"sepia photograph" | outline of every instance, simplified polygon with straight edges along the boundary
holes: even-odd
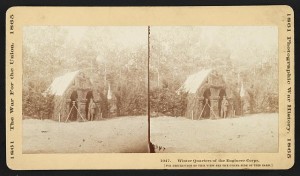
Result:
[[[288,6],[254,6],[136,7],[12,7],[6,11],[6,102],[6,165],[13,170],[58,170],[69,169],[100,170],[161,169],[166,170],[197,169],[213,170],[232,169],[250,169],[261,170],[288,169],[293,167],[295,159],[295,141],[294,28],[294,11]]]
[[[152,26],[150,34],[150,88],[151,120],[151,140],[156,152],[183,153],[195,152],[200,153],[261,153],[278,152],[278,109],[279,105],[278,86],[278,36],[277,27],[272,26]]]
[[[270,26],[259,27],[183,26],[103,27],[72,27],[30,26],[24,28],[23,55],[23,153],[108,152],[181,152],[278,152],[278,49],[277,28]],[[147,142],[148,120],[147,114],[148,104],[148,94],[150,106],[150,147]],[[150,92],[148,92],[148,75],[149,79]],[[148,73],[148,58],[150,64]]]
[[[23,140],[23,153],[95,153],[99,152],[120,153],[148,152],[147,121],[147,63],[147,27],[116,27],[60,26],[25,26],[23,30],[23,79],[22,92]]]

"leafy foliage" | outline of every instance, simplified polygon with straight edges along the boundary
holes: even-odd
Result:
[[[171,91],[167,88],[156,88],[150,92],[150,105],[152,113],[153,114],[157,114],[157,115],[161,114],[171,116],[183,116],[185,112],[186,108],[187,102],[186,94],[178,94],[173,91]]]
[[[24,116],[28,116],[40,119],[49,119],[52,115],[54,107],[54,96],[52,95],[47,94],[43,94],[41,87],[45,87],[43,86],[36,86],[33,84],[31,82],[28,90],[23,90],[23,114]]]

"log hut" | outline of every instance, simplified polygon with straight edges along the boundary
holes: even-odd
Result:
[[[86,97],[87,93],[91,90],[92,84],[89,78],[82,71],[78,70],[77,71],[69,72],[65,74],[54,79],[52,83],[49,87],[49,88],[44,92],[49,94],[54,95],[54,108],[52,118],[52,120],[65,122],[69,115],[70,111],[71,96],[74,91],[77,91],[78,99],[78,109],[77,118],[84,118],[86,119],[85,111]]]
[[[227,87],[222,75],[217,72],[216,70],[212,69],[202,69],[196,73],[188,76],[186,80],[183,84],[178,90],[178,92],[182,92],[187,93],[187,105],[186,110],[185,117],[193,120],[204,119],[220,119],[221,104],[223,96],[227,96],[226,97],[229,103],[228,109],[227,116],[232,116],[234,109],[232,101],[233,96],[232,95],[232,91]]]

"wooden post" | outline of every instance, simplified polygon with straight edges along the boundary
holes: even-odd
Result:
[[[192,120],[194,120],[194,113],[192,109]]]
[[[243,106],[242,97],[241,100],[241,116],[243,116]]]

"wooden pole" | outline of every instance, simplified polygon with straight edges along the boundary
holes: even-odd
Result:
[[[241,99],[241,116],[243,116],[243,107],[242,96]]]
[[[201,117],[205,107],[206,107],[207,103],[208,102],[206,102],[202,109],[202,110],[198,119],[198,120],[202,118]]]
[[[194,120],[194,113],[192,109],[192,120]]]
[[[213,112],[213,114],[215,117],[216,119],[217,117],[214,111],[209,104],[207,104],[212,112]]]
[[[72,105],[72,106],[70,110],[66,120],[64,121],[67,122],[71,113],[73,109],[74,105],[75,102],[73,100]]]

